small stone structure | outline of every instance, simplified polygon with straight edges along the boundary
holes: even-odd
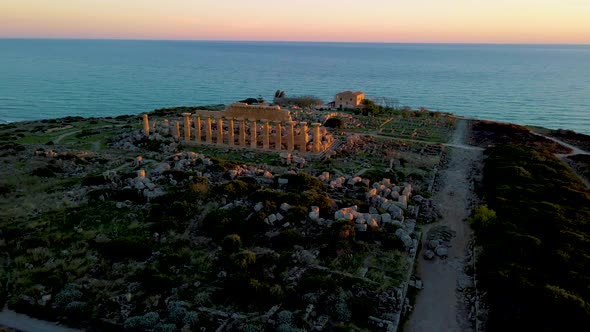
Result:
[[[171,128],[169,120],[164,120],[161,125],[152,121],[151,125],[147,114],[143,114],[143,133],[147,136],[167,136],[171,135],[177,140],[183,139],[185,144],[201,143],[223,145],[235,147],[282,151],[298,151],[302,153],[321,153],[329,149],[333,142],[333,136],[317,122],[311,123],[311,141],[309,128],[307,122],[296,122],[291,120],[290,111],[282,109],[278,106],[255,105],[253,106],[241,103],[234,103],[222,112],[210,111],[198,111],[194,114],[182,112],[183,126],[181,133],[180,121],[175,121]]]
[[[363,99],[365,99],[365,94],[360,91],[346,91],[336,94],[335,99],[335,108],[358,108],[361,104]]]

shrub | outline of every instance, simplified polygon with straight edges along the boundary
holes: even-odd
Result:
[[[245,251],[240,252],[232,255],[231,260],[232,258],[232,263],[236,271],[247,271],[249,267],[253,266],[256,262],[256,254],[250,251],[245,250]]]
[[[125,330],[130,331],[141,331],[154,329],[158,325],[160,318],[157,312],[149,312],[141,316],[134,316],[129,318],[124,322],[124,326]]]
[[[215,188],[214,192],[218,195],[227,195],[231,199],[235,199],[240,198],[246,195],[255,190],[257,186],[245,182],[241,180],[233,180],[222,184]]]
[[[87,186],[95,186],[108,184],[110,182],[102,175],[86,175],[82,180],[82,185]]]
[[[298,205],[293,207],[286,212],[285,216],[287,221],[295,223],[298,223],[306,219],[310,210],[307,207]]]
[[[195,329],[198,327],[199,317],[198,313],[197,313],[193,311],[188,311],[190,312],[186,312],[182,322],[184,325],[188,325],[191,329]]]
[[[12,192],[16,189],[16,186],[11,184],[1,184],[0,187],[0,196],[6,196]]]
[[[306,173],[302,173],[294,174],[286,173],[276,178],[277,183],[279,178],[287,179],[288,183],[285,185],[285,189],[290,192],[301,193],[305,191],[312,190],[316,190],[320,192],[323,192],[325,188],[322,182],[318,179]]]
[[[484,232],[489,229],[491,225],[495,223],[497,219],[496,212],[490,209],[485,205],[480,205],[475,208],[473,212],[468,221],[472,228],[479,234],[479,232]]]
[[[209,212],[203,220],[202,225],[204,231],[212,236],[215,240],[220,240],[228,234],[237,234],[241,237],[242,241],[248,242],[252,237],[268,227],[262,220],[264,216],[260,215],[262,213],[254,214],[248,219],[251,212],[247,207],[241,206],[230,209],[220,209]]]
[[[31,172],[31,175],[40,177],[51,178],[56,177],[56,175],[54,171],[47,167],[42,167],[36,169]]]
[[[286,231],[281,231],[279,235],[278,235],[272,239],[273,247],[278,250],[292,250],[295,245],[303,245],[305,242],[305,238],[302,234],[297,231],[293,230],[284,230]]]
[[[162,332],[175,332],[179,330],[175,324],[165,324],[159,323],[154,329],[155,331]]]
[[[382,240],[383,248],[387,250],[394,250],[405,251],[405,246],[403,242],[396,235],[392,234],[387,234],[385,235],[384,235]]]
[[[344,128],[344,122],[342,119],[335,117],[333,117],[326,120],[323,126],[325,127],[332,128],[338,128],[336,129]]]
[[[168,320],[173,323],[180,326],[183,322],[188,312],[186,308],[189,305],[185,302],[181,301],[174,301],[172,300],[168,302],[167,307]]]
[[[227,253],[234,253],[240,250],[242,246],[242,242],[240,236],[236,234],[230,234],[225,237],[222,244],[223,251]]]
[[[119,238],[103,243],[97,243],[100,253],[112,260],[117,261],[128,259],[132,259],[140,261],[147,259],[151,254],[151,249],[148,241],[144,238],[137,236],[128,236]]]
[[[65,309],[68,304],[73,302],[78,301],[82,298],[83,294],[78,290],[78,286],[71,284],[67,284],[55,297],[53,303],[53,307],[60,310]]]
[[[207,177],[199,176],[195,176],[192,181],[189,185],[190,191],[197,194],[201,195],[205,195],[208,193],[209,189],[209,181]]]

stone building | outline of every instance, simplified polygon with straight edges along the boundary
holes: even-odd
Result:
[[[358,108],[362,104],[362,100],[365,99],[365,94],[360,91],[346,91],[336,94],[335,99],[335,108]]]

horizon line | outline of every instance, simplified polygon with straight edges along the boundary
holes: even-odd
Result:
[[[220,42],[243,43],[293,43],[338,44],[421,44],[444,45],[537,45],[590,46],[590,43],[570,43],[548,42],[543,43],[533,42],[472,42],[468,41],[456,42],[438,42],[434,41],[422,42],[418,41],[414,42],[404,41],[325,41],[293,40],[244,40],[222,39],[173,39],[129,38],[114,38],[92,37],[87,38],[75,37],[0,37],[0,40],[72,40],[119,41],[160,41],[183,42]]]

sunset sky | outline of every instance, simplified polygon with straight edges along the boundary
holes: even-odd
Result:
[[[360,0],[295,0],[289,1],[267,0],[14,0],[0,0],[0,38],[78,38],[145,39],[228,40],[393,42],[486,43],[567,43],[590,44],[590,0]]]

